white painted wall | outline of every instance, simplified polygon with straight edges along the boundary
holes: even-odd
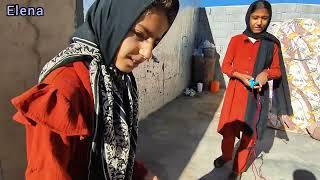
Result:
[[[195,36],[196,28],[194,23],[197,18],[197,8],[187,7],[183,7],[179,13],[174,23],[169,31],[154,51],[154,54],[160,62],[158,63],[151,62],[143,64],[134,71],[137,81],[140,94],[140,117],[142,119],[154,111],[155,111],[181,94],[184,88],[188,86],[191,76],[191,56],[193,48],[193,44]]]
[[[244,31],[246,27],[245,22],[245,15],[247,10],[249,6],[247,4],[242,6],[229,6],[207,7],[206,10],[211,30],[212,35],[216,45],[217,51],[221,56],[220,60],[220,64],[222,63],[224,58],[227,47],[231,37]],[[295,18],[307,18],[320,19],[320,5],[293,4],[272,4],[273,12],[273,16],[269,28],[274,24]],[[226,83],[229,79],[224,75]]]

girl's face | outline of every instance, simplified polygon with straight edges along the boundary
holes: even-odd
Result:
[[[265,30],[269,22],[270,18],[270,16],[267,9],[263,8],[258,8],[260,9],[256,9],[250,16],[250,28],[253,33],[260,33]]]
[[[122,42],[119,48],[115,57],[115,64],[118,69],[123,72],[129,73],[140,64],[146,60],[152,58],[152,52],[153,48],[157,45],[163,36],[165,32],[167,32],[169,28],[169,22],[164,10],[157,8],[151,8],[147,13],[139,18],[136,23],[128,33],[125,38]]]

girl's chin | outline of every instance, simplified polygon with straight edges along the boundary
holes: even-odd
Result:
[[[134,61],[130,59],[126,59],[128,60],[126,61],[122,64],[117,66],[117,63],[116,66],[120,71],[125,73],[129,73],[133,71],[133,69],[137,68],[139,65],[139,64],[132,62]]]
[[[253,30],[254,33],[258,33],[262,32],[262,29],[258,28]]]

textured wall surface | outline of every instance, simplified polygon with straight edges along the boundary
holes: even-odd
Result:
[[[36,7],[40,6],[44,8],[45,12],[44,16],[40,17],[6,17],[6,7],[9,1],[0,1],[0,38],[2,42],[0,46],[0,57],[1,61],[0,72],[0,80],[1,84],[0,97],[1,118],[0,123],[0,141],[1,145],[0,158],[0,180],[23,179],[25,164],[25,141],[24,128],[11,120],[14,111],[9,100],[35,84],[40,70],[42,66],[62,49],[67,46],[68,39],[70,35],[74,30],[75,23],[75,17],[76,1],[69,0],[45,1],[35,0],[23,1],[13,0],[9,3]],[[188,86],[191,74],[191,56],[194,46],[201,42],[202,38],[195,38],[198,27],[198,9],[184,6],[181,10],[173,26],[165,37],[154,51],[159,63],[150,62],[143,65],[133,72],[136,76],[140,93],[140,117],[143,118],[155,111],[178,96],[186,86]],[[217,47],[217,50],[221,57],[220,62],[221,64],[228,42],[232,35],[242,32],[245,28],[244,17],[246,10],[248,6],[229,6],[227,7],[218,7],[206,8],[207,19],[211,35]],[[316,5],[286,4],[273,5],[274,16],[273,22],[282,22],[288,19],[300,17],[319,19],[320,6]]]
[[[191,57],[193,48],[195,33],[196,32],[195,19],[197,21],[198,9],[189,7],[186,7],[181,9],[174,23],[169,31],[154,51],[154,54],[160,63],[155,63],[151,61],[141,65],[134,73],[136,77],[140,94],[140,117],[143,118],[152,112],[158,109],[178,96],[189,83],[191,75]]]
[[[13,97],[21,93],[35,84],[37,79],[39,70],[46,62],[67,45],[68,38],[74,29],[75,1],[71,0],[42,1],[38,0],[14,0],[10,1],[0,1],[0,37],[1,41],[0,50],[0,60],[1,58],[0,75],[1,88],[0,91],[0,118],[0,142],[1,146],[0,155],[0,180],[14,180],[23,179],[24,175],[24,170],[26,165],[25,146],[25,138],[24,127],[17,123],[11,120],[14,111],[9,101]],[[44,16],[39,17],[15,16],[6,16],[6,9],[8,3],[17,4],[25,7],[29,6],[34,7],[43,7],[44,11]]]
[[[75,24],[75,17],[76,1],[64,1],[60,0],[56,1],[44,2],[36,0],[24,1],[10,1],[10,3],[22,6],[43,7],[44,11],[44,16],[38,17],[16,16],[6,16],[6,9],[8,2],[4,1],[0,1],[0,38],[2,42],[0,46],[1,70],[0,80],[2,85],[0,92],[1,119],[0,124],[0,141],[1,145],[0,158],[0,180],[23,179],[26,164],[25,147],[25,136],[24,127],[17,123],[11,120],[14,110],[9,100],[34,85],[37,81],[38,75],[43,65],[60,51],[68,45],[68,39],[74,30]],[[154,52],[160,63],[149,62],[142,65],[134,72],[136,76],[140,92],[140,117],[143,118],[152,112],[158,109],[179,95],[188,84],[190,77],[190,63],[194,37],[195,27],[192,23],[196,17],[197,13],[196,9],[184,7],[179,14],[174,25]]]
[[[242,6],[227,6],[207,7],[206,11],[214,41],[217,47],[217,51],[221,56],[220,60],[220,64],[222,63],[228,44],[232,36],[243,32],[246,26],[245,23],[245,15],[247,10],[249,6],[247,4]],[[272,4],[273,10],[273,15],[272,20],[269,27],[280,22],[296,18],[305,18],[320,19],[320,5],[294,4]],[[226,77],[225,75],[225,80],[228,81]]]

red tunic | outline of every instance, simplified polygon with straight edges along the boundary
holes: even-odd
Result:
[[[91,119],[93,112],[93,97],[90,84],[88,67],[81,60],[56,69],[45,78],[43,82],[31,88],[21,95],[12,99],[12,103],[16,108],[18,112],[14,115],[13,119],[25,125],[26,129],[27,163],[27,168],[25,174],[27,180],[67,180],[76,179],[78,180],[87,179],[90,142],[87,137],[91,134]],[[146,169],[140,164],[134,168],[140,172],[134,175],[141,178],[146,174]]]
[[[235,72],[251,75],[253,74],[254,67],[260,44],[260,40],[258,40],[254,43],[251,42],[245,34],[241,34],[235,36],[231,38],[226,54],[223,61],[222,68],[222,72],[230,77]],[[243,123],[246,110],[247,102],[248,95],[249,91],[241,81],[235,78],[230,78],[226,91],[225,96],[218,127],[218,132],[222,134],[228,133],[232,133],[232,131],[238,131],[230,128],[225,128],[229,125],[237,121]],[[275,44],[272,63],[269,69],[264,70],[268,75],[268,79],[275,79],[280,77],[281,75],[280,67],[279,63],[278,46]]]

